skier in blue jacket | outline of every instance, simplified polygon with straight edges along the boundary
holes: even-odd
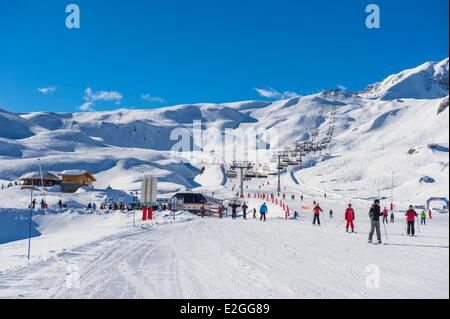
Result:
[[[260,208],[260,213],[261,215],[260,220],[263,221],[263,220],[266,221],[266,216],[268,212],[268,208],[265,202]]]

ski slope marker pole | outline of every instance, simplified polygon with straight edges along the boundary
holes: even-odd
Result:
[[[29,222],[29,230],[28,247],[28,252],[27,256],[28,260],[30,259],[31,241],[32,223],[33,202],[33,187],[35,186],[32,186],[31,191],[31,200],[30,205]]]

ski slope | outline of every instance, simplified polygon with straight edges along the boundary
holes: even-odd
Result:
[[[174,224],[145,231],[131,231],[59,253],[55,257],[16,271],[0,274],[0,298],[222,298],[441,298],[448,298],[449,273],[448,268],[448,219],[435,219],[427,228],[423,227],[421,236],[416,238],[402,236],[404,226],[401,222],[389,227],[389,246],[367,245],[367,221],[357,221],[358,234],[345,234],[343,226],[339,228],[339,221],[327,220],[321,228],[312,226],[310,217],[304,217],[298,221],[273,218],[264,223],[257,220],[196,219],[186,223]],[[380,279],[378,288],[366,284],[374,265],[379,269]],[[73,265],[79,273],[79,286],[67,286],[68,272],[73,271]]]

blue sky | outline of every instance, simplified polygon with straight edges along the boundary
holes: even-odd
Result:
[[[307,1],[295,0],[147,0],[70,0],[17,0],[12,1],[0,1],[0,108],[18,112],[35,111],[74,112],[80,108],[102,110],[121,108],[147,108],[184,103],[223,102],[255,99],[268,100],[255,90],[272,88],[282,95],[314,93],[322,89],[344,86],[351,90],[360,90],[370,83],[383,79],[388,75],[430,60],[442,60],[448,56],[448,0],[375,0],[371,1],[355,0],[336,1],[324,0]],[[81,9],[81,29],[70,30],[65,27],[65,7],[70,3],[76,3]],[[370,3],[377,3],[381,9],[381,29],[367,29],[365,7]]]

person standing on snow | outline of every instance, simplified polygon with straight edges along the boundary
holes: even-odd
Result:
[[[427,214],[425,210],[423,210],[420,216],[421,218],[421,225],[426,225]]]
[[[205,214],[205,206],[203,205],[200,210],[201,217],[204,218]]]
[[[428,211],[429,219],[432,219],[432,212],[430,208]]]
[[[320,220],[320,213],[324,211],[322,209],[319,204],[320,203],[316,203],[314,208],[313,210],[314,216],[313,225],[316,225],[316,220],[318,224],[319,227],[321,225]]]
[[[332,219],[333,219],[334,213],[332,209],[330,209],[329,214],[329,218]]]
[[[373,236],[375,232],[376,231],[378,243],[381,244],[382,242],[381,235],[380,222],[380,218],[383,214],[381,211],[380,204],[380,200],[376,199],[371,207],[369,212],[369,216],[371,220],[371,229],[369,235],[369,243],[372,243]]]
[[[415,211],[413,206],[411,205],[410,205],[408,210],[405,215],[407,220],[407,234],[414,238],[415,235],[415,218],[418,217],[418,213]]]
[[[31,208],[34,210],[36,207],[37,203],[36,198],[34,198],[31,203]]]
[[[63,203],[61,199],[58,201],[58,205],[60,209],[61,211],[63,207]]]
[[[385,207],[383,211],[383,224],[388,224],[388,216],[389,216],[387,208]]]
[[[268,208],[265,202],[260,208],[260,215],[261,213],[260,221],[262,221],[266,222],[266,216],[268,212]]]
[[[393,212],[392,212],[390,216],[390,223],[394,223],[395,221],[395,216]]]
[[[238,205],[235,203],[234,202],[231,206],[232,210],[232,219],[236,219],[237,217],[237,211]]]
[[[247,212],[248,206],[246,204],[245,202],[241,208],[243,213],[243,219],[246,220],[247,218]]]
[[[351,228],[352,233],[354,233],[354,227],[355,213],[353,207],[352,209],[352,204],[349,204],[347,209],[346,210],[345,214],[346,226],[346,232],[350,232],[349,231],[350,226]]]

